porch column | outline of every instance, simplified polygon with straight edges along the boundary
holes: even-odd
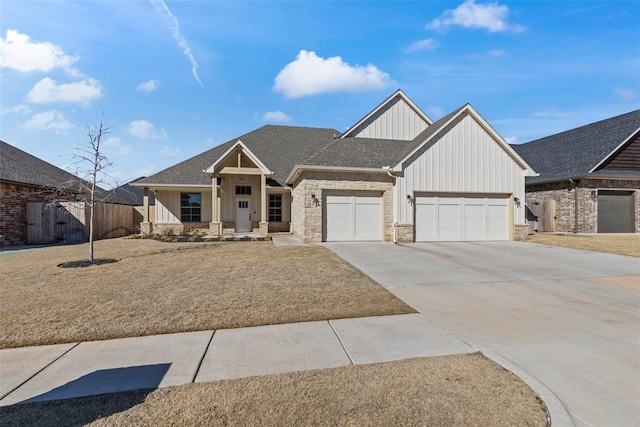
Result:
[[[268,227],[267,204],[266,179],[266,175],[262,174],[261,177],[261,220],[259,224],[259,230],[260,234],[264,235],[268,235]]]
[[[143,220],[140,225],[140,232],[143,234],[147,234],[151,233],[151,225],[149,221],[149,188],[144,186],[143,191]]]
[[[210,224],[210,234],[214,236],[219,236],[221,227],[220,226],[218,211],[218,202],[217,181],[217,177],[213,176],[212,179],[212,211],[211,216],[212,220]]]

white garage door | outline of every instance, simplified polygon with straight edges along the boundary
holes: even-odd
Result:
[[[382,199],[379,194],[363,193],[351,194],[329,195],[325,196],[325,214],[324,219],[325,241],[382,241]]]
[[[471,241],[494,240],[509,240],[509,199],[505,196],[474,196],[470,195],[445,197],[431,195],[415,196],[415,219],[416,241]]]

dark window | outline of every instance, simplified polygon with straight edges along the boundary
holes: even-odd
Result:
[[[236,186],[235,189],[235,194],[238,195],[251,195],[251,186]]]
[[[181,222],[201,222],[201,193],[181,193]]]
[[[269,194],[269,222],[282,222],[282,194]]]

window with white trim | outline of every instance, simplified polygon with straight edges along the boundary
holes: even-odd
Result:
[[[181,222],[201,222],[201,193],[181,193]]]
[[[235,194],[238,195],[252,195],[251,186],[236,185],[235,188]]]
[[[269,194],[269,222],[282,222],[282,194]]]

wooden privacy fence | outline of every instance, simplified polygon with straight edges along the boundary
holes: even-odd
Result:
[[[89,235],[90,207],[84,202],[57,202],[53,203],[39,202],[28,202],[27,207],[27,244],[76,243],[88,241]],[[133,206],[104,203],[95,203],[95,211],[94,236],[95,240],[125,236],[133,231]]]
[[[526,216],[529,226],[529,233],[532,234],[536,232],[556,232],[556,201],[551,199],[527,199],[526,204]]]

